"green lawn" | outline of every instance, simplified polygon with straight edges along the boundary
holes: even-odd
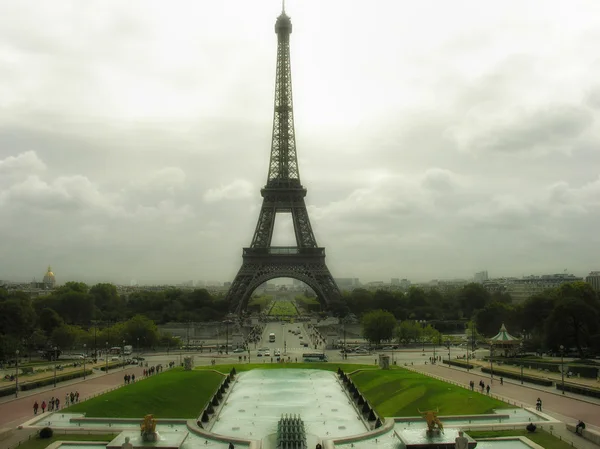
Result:
[[[263,311],[266,307],[272,300],[273,299],[271,295],[264,295],[254,298],[253,298],[249,301],[248,306],[249,307],[258,305],[259,306],[261,311]]]
[[[86,417],[105,417],[142,418],[147,414],[154,414],[156,418],[183,418],[188,419],[197,417],[223,380],[223,376],[211,371],[185,371],[181,368],[177,368],[145,379],[70,407],[64,410],[71,413],[86,413]]]
[[[268,315],[275,316],[282,316],[297,315],[297,310],[295,306],[291,302],[287,301],[275,301]]]
[[[32,436],[31,440],[29,440],[19,445],[19,449],[44,449],[52,443],[56,441],[101,441],[110,442],[115,438],[117,434],[101,434],[97,435],[77,434],[59,434],[55,432],[54,436],[52,438],[40,439],[36,436]]]
[[[571,445],[544,431],[539,430],[533,433],[530,433],[524,429],[522,430],[490,431],[468,431],[467,433],[476,440],[482,438],[490,438],[512,436],[524,436],[528,438],[546,449],[568,449],[573,447]]]
[[[355,384],[379,414],[385,417],[399,416],[397,417],[418,416],[418,409],[423,411],[439,407],[440,415],[482,414],[489,413],[494,409],[509,407],[506,403],[481,394],[416,373],[402,369],[395,369],[391,370],[379,370],[363,371],[355,374],[351,377]]]

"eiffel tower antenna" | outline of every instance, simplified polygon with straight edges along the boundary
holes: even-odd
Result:
[[[285,0],[282,0],[282,14],[285,14]]]
[[[285,277],[300,280],[309,286],[315,293],[323,306],[327,306],[331,300],[340,298],[341,294],[325,262],[325,248],[319,247],[312,229],[305,202],[307,190],[301,183],[297,158],[292,93],[292,86],[290,56],[290,36],[292,32],[291,18],[285,14],[285,0],[282,0],[282,14],[277,17],[275,24],[275,32],[277,36],[277,61],[276,65],[274,109],[270,159],[266,184],[261,191],[263,202],[250,246],[242,249],[243,263],[226,296],[231,311],[241,315],[255,289],[270,279]],[[285,247],[271,246],[276,216],[279,213],[291,214],[297,246]]]

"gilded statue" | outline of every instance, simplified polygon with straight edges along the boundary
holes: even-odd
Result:
[[[155,434],[156,430],[156,420],[154,419],[152,414],[149,414],[145,416],[143,421],[141,425],[141,434],[144,435]]]
[[[443,432],[443,424],[439,419],[437,415],[439,412],[439,408],[437,409],[423,412],[418,409],[418,411],[423,417],[427,422],[428,432],[432,432],[437,429]]]

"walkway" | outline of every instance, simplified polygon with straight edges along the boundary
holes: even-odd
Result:
[[[538,388],[533,388],[529,385],[522,385],[518,383],[504,381],[504,385],[500,385],[499,379],[495,377],[491,389],[491,393],[500,399],[523,405],[527,407],[535,407],[535,403],[538,397],[543,401],[543,412],[565,423],[576,423],[579,418],[597,431],[600,424],[600,405],[588,402],[583,402],[576,398],[569,395],[558,394]],[[490,377],[477,372],[467,372],[461,369],[449,368],[445,366],[428,364],[409,366],[412,370],[461,384],[468,388],[469,381],[474,380],[476,387],[481,379],[488,385],[490,381]],[[554,424],[552,433],[580,449],[598,449],[598,446],[568,431],[564,424]]]
[[[40,405],[44,399],[47,403],[52,396],[60,398],[62,407],[67,393],[78,391],[80,395],[80,401],[115,388],[124,384],[123,375],[128,374],[135,374],[136,378],[142,378],[143,368],[134,366],[123,369],[116,369],[107,374],[103,373],[90,376],[85,380],[82,378],[57,384],[56,389],[52,386],[36,389],[29,392],[19,392],[19,398],[4,398],[0,406],[0,448],[14,447],[20,441],[27,438],[29,434],[34,433],[31,429],[14,430],[21,424],[35,417],[33,410],[33,405],[36,399]],[[40,410],[38,416],[42,414]]]

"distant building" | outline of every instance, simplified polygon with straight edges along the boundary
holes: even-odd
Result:
[[[520,279],[511,278],[505,280],[504,284],[506,292],[510,294],[514,302],[522,302],[537,294],[541,293],[549,289],[555,288],[565,283],[579,281],[583,281],[583,278],[564,273],[566,274],[556,274],[537,276],[532,275],[524,277]]]
[[[595,290],[599,292],[600,292],[600,271],[593,271],[589,273],[590,274],[586,277],[585,281],[590,284],[593,288]]]
[[[360,283],[358,278],[335,278],[334,280],[340,290],[352,290],[360,286]]]
[[[46,273],[43,278],[43,285],[44,283],[46,289],[52,289],[55,287],[56,283],[55,275],[52,271],[51,266],[50,267],[49,265]]]
[[[390,285],[395,286],[399,286],[400,284],[400,279],[398,278],[391,278],[391,282]]]
[[[489,280],[488,274],[487,269],[486,271],[482,271],[474,274],[474,282],[482,284],[483,283]]]
[[[400,287],[404,289],[409,289],[411,286],[411,281],[410,281],[406,279],[402,279],[400,282]]]

